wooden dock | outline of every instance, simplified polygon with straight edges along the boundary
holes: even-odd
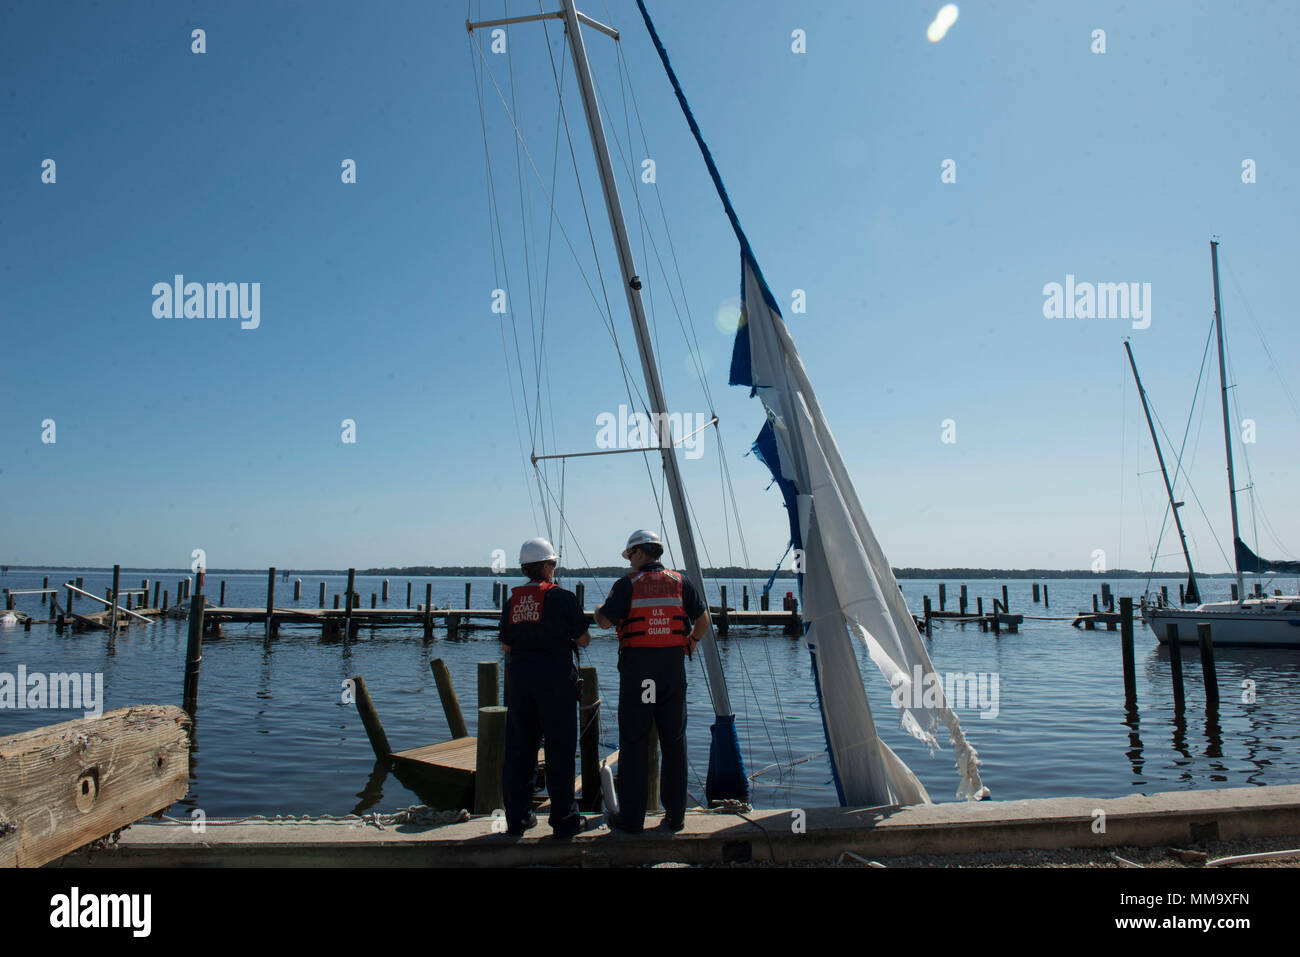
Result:
[[[447,809],[471,809],[478,813],[497,813],[504,805],[502,785],[505,751],[507,708],[501,705],[499,662],[491,660],[478,663],[478,736],[469,736],[449,671],[441,658],[430,662],[452,739],[401,751],[392,750],[363,676],[350,678],[356,708],[378,762],[389,762],[395,775],[432,807]],[[589,734],[580,737],[583,773],[575,782],[575,797],[589,799],[594,807],[601,803],[596,736]],[[594,695],[597,683],[595,668],[583,667],[582,676]],[[544,749],[537,752],[538,779],[543,781],[546,770]],[[599,722],[599,709],[583,711],[588,726],[595,727]],[[534,794],[534,804],[539,810],[549,804],[541,792]]]
[[[481,627],[495,628],[501,614],[500,608],[427,608],[422,604],[412,608],[355,608],[351,609],[278,607],[266,608],[229,607],[205,607],[205,628],[209,634],[219,634],[221,625],[229,623],[265,624],[273,636],[284,626],[302,626],[319,628],[324,638],[341,638],[346,627],[350,625],[350,637],[355,637],[361,628],[402,628],[416,626],[424,628],[426,638],[432,638],[434,625],[445,627],[450,637],[457,637],[461,631]],[[774,626],[789,630],[796,627],[802,635],[802,624],[797,611],[745,611],[711,606],[710,613],[720,634],[726,634],[731,626]],[[587,622],[595,624],[594,611],[585,611]]]

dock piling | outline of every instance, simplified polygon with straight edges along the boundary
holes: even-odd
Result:
[[[504,806],[502,782],[505,754],[506,722],[507,710],[504,706],[479,708],[476,759],[474,809],[476,814],[488,814]]]
[[[725,584],[720,586],[721,603],[719,617],[715,623],[717,634],[721,637],[726,637],[729,630],[729,623],[727,613],[727,587]]]
[[[354,595],[355,575],[355,568],[349,568],[345,596],[345,619],[344,642],[349,641],[353,638],[352,623],[352,613],[355,603]]]
[[[1169,647],[1175,714],[1180,716],[1185,708],[1185,695],[1183,675],[1182,652],[1177,625],[1171,622],[1167,627],[1167,639]]]
[[[110,639],[116,636],[117,630],[117,608],[119,599],[120,577],[121,566],[116,564],[113,567],[113,580],[110,613]]]
[[[1048,586],[1045,582],[1042,587],[1043,595],[1043,603],[1046,610],[1050,605],[1048,594]]]
[[[268,570],[267,599],[267,610],[265,627],[266,629],[266,641],[269,642],[274,636],[274,596],[276,576],[276,568],[271,566]]]
[[[1136,691],[1134,637],[1132,617],[1132,598],[1123,596],[1120,601],[1121,615],[1121,643],[1123,676],[1126,707],[1132,708],[1137,704]]]
[[[932,637],[932,626],[931,621],[932,609],[930,596],[923,596],[923,605],[924,627],[925,634],[927,638]]]
[[[318,595],[318,607],[325,608],[326,594],[326,583],[322,580],[319,584]]]
[[[426,643],[432,640],[433,636],[432,611],[432,583],[426,583],[426,587],[425,600],[423,608],[423,628],[424,632],[423,637]]]
[[[406,605],[408,609],[412,607],[411,603],[412,593],[412,582],[408,580],[407,584]]]
[[[653,812],[659,810],[659,783],[660,769],[659,738],[657,726],[652,724],[649,737],[648,749],[648,764],[646,812]]]
[[[579,719],[581,759],[580,763],[582,796],[580,802],[581,809],[585,811],[598,811],[602,805],[599,754],[600,700],[596,667],[584,666],[580,668],[581,692]]]
[[[300,601],[301,597],[302,582],[301,578],[296,578],[294,584],[294,601],[296,602]]]
[[[576,584],[575,593],[581,610],[585,611],[585,583],[580,581]],[[501,608],[505,608],[508,592],[507,587],[503,581],[501,588]]]
[[[464,608],[468,609],[472,607],[471,602],[471,582],[465,582],[465,597]]]
[[[802,634],[802,627],[798,612],[798,599],[791,594],[788,595],[789,609],[791,614],[786,623],[783,634],[789,637],[800,637]]]
[[[386,578],[382,580],[381,587],[381,596],[383,601],[387,603],[389,599],[389,579]]]
[[[188,624],[188,636],[183,691],[183,709],[193,716],[197,708],[197,700],[202,652],[205,598],[200,590],[191,600]]]
[[[1219,691],[1217,683],[1217,676],[1211,632],[1211,625],[1207,622],[1197,623],[1198,640],[1205,688],[1207,710],[1217,710],[1219,703]]]
[[[1040,599],[1040,588],[1039,583],[1035,582],[1032,585],[1032,599],[1033,603],[1039,603]]]
[[[967,585],[961,584],[959,592],[959,611],[962,616],[966,615],[968,603],[968,592]]]
[[[438,692],[449,727],[452,739],[467,737],[468,731],[458,701],[452,680],[446,665],[440,657],[430,662]]]
[[[388,758],[392,751],[363,677],[358,674],[352,678],[355,703],[373,751],[378,759],[383,760]]]
[[[478,662],[478,708],[481,710],[488,707],[495,707],[501,704],[499,693],[499,662],[495,660]]]

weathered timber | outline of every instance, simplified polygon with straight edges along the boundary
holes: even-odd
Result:
[[[190,717],[177,706],[139,705],[0,738],[0,867],[38,867],[167,807],[188,793]]]

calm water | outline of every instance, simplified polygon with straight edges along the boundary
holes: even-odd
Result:
[[[930,650],[938,672],[986,672],[998,675],[998,716],[984,719],[976,703],[957,710],[983,761],[983,772],[996,800],[1075,795],[1106,797],[1141,792],[1300,782],[1300,653],[1224,648],[1217,657],[1222,702],[1217,721],[1207,720],[1198,662],[1191,655],[1186,666],[1186,723],[1174,723],[1167,655],[1140,623],[1137,634],[1139,716],[1125,722],[1118,632],[1076,630],[1066,621],[1027,621],[1017,635],[983,634],[971,626],[936,625]],[[354,706],[340,701],[343,680],[364,674],[392,745],[401,750],[450,737],[428,664],[436,656],[448,663],[473,735],[476,662],[500,658],[494,631],[484,628],[454,642],[440,636],[426,647],[417,629],[364,630],[350,646],[320,643],[318,631],[286,627],[268,652],[260,625],[233,625],[222,639],[205,642],[190,793],[172,813],[199,806],[209,815],[346,813],[365,809],[389,810],[421,800],[392,776],[379,773]],[[748,771],[812,759],[762,772],[754,781],[753,801],[758,807],[837,804],[805,648],[773,630],[734,630],[721,647]],[[52,626],[0,629],[0,672],[103,672],[105,710],[141,703],[180,703],[186,640],[185,622],[168,620],[126,629],[110,654],[104,632],[56,635]],[[884,680],[861,652],[859,662],[882,736],[916,772],[936,801],[952,800],[957,783],[950,751],[929,752],[897,728]],[[1050,581],[1051,609],[1032,603],[1029,581],[1008,582],[1014,612],[1065,616],[1090,606],[1099,581]],[[711,712],[698,659],[690,668],[691,799],[702,800]],[[598,631],[582,662],[597,667],[606,702],[602,742],[616,748],[616,641]],[[207,587],[213,599],[224,576],[227,605],[258,606],[265,603],[265,574],[213,576]],[[2,710],[0,735],[80,717],[80,711]],[[413,579],[415,600],[422,600],[427,580],[439,605],[463,603],[465,579]],[[919,613],[923,593],[937,601],[937,581],[903,581],[908,604]],[[39,587],[44,571],[10,571],[0,585],[12,588]],[[111,572],[82,572],[87,590],[100,594],[111,584]],[[989,606],[1001,583],[970,582],[970,605],[979,594]],[[491,579],[473,579],[474,606],[490,603]],[[320,576],[303,576],[304,605],[314,608]],[[1206,582],[1206,601],[1227,597],[1228,579]],[[587,580],[587,607],[602,599],[609,583]],[[405,605],[406,579],[393,578],[390,606]],[[277,606],[292,605],[292,583],[277,583]],[[357,579],[365,606],[381,579]],[[1116,593],[1138,595],[1140,580],[1114,582]],[[345,587],[344,577],[325,577],[330,598]],[[793,583],[781,579],[773,589],[774,608]],[[1243,703],[1242,681],[1254,681],[1256,700]],[[38,599],[23,595],[17,607],[35,614]],[[180,573],[159,575],[174,595]],[[732,582],[728,599],[738,605],[741,582]],[[52,583],[65,581],[70,573],[49,571]],[[138,584],[144,573],[132,572],[123,583]],[[947,583],[954,608],[958,582]]]

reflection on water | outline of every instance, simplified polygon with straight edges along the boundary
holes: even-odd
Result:
[[[974,705],[958,709],[995,799],[1080,795],[1102,797],[1162,790],[1300,782],[1300,654],[1274,649],[1219,649],[1216,656],[1221,705],[1208,714],[1198,655],[1184,656],[1186,704],[1180,717],[1174,710],[1168,652],[1140,625],[1136,634],[1137,703],[1125,708],[1118,632],[1073,630],[1067,617],[1090,606],[1095,582],[1051,581],[1052,609],[1031,603],[1029,581],[1009,582],[1013,611],[1068,620],[1027,620],[1019,633],[994,636],[970,627],[937,623],[929,648],[939,672],[988,673],[999,677],[997,717],[986,719]],[[363,674],[392,746],[400,751],[450,737],[428,663],[435,657],[447,661],[472,735],[475,731],[474,688],[479,660],[501,660],[493,629],[484,627],[424,644],[419,629],[362,629],[356,641],[322,640],[318,629],[285,627],[268,646],[261,625],[230,625],[223,639],[206,638],[191,756],[190,793],[180,804],[210,817],[383,811],[424,801],[421,786],[375,760],[354,706],[341,700],[342,682]],[[777,629],[734,630],[719,646],[737,716],[737,730],[758,807],[834,804],[835,794],[806,648]],[[103,672],[105,710],[143,702],[180,703],[187,624],[169,619],[125,629],[112,647],[103,632],[55,634],[51,626],[0,630],[0,670]],[[892,715],[889,687],[862,650],[859,665],[881,736],[913,768],[936,801],[952,800],[957,783],[944,733],[935,752],[903,732]],[[702,801],[711,712],[699,661],[690,664],[688,714],[690,798]],[[611,635],[599,633],[581,661],[596,667],[602,700],[601,752],[617,747],[617,649]],[[81,716],[67,711],[0,710],[0,735]],[[262,607],[267,584],[263,575],[227,576],[227,605]],[[464,602],[464,579],[433,579],[434,600],[443,606]],[[936,582],[904,581],[904,594],[913,609],[937,593]],[[4,584],[14,588],[38,586],[43,573],[60,582],[67,574],[11,571]],[[1000,583],[970,582],[970,603],[1000,595]],[[491,580],[474,579],[474,605],[489,605]],[[318,577],[304,576],[303,607],[315,607]],[[588,608],[602,598],[610,582],[586,582]],[[83,573],[90,589],[103,593],[109,573]],[[391,593],[390,608],[405,603],[404,579],[393,579]],[[360,579],[361,593],[380,592],[379,579]],[[325,578],[330,593],[343,591],[344,577]],[[743,583],[727,582],[733,605]],[[415,579],[413,592],[422,599],[425,580]],[[750,584],[751,608],[762,582]],[[1137,593],[1120,582],[1116,594]]]

